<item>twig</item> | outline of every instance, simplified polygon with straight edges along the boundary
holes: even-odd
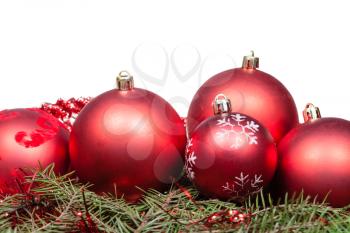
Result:
[[[75,192],[73,196],[68,203],[65,208],[57,218],[55,218],[55,220],[50,222],[34,231],[32,232],[39,232],[47,228],[54,223],[60,221],[63,217],[68,211],[71,207],[71,206],[74,202],[75,199],[79,196],[78,193],[79,192]]]

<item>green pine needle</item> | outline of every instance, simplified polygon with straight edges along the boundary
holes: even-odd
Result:
[[[196,190],[190,187],[185,187],[195,200],[190,200],[182,190],[172,186],[167,193],[161,193],[155,190],[148,190],[139,204],[128,204],[122,199],[118,199],[110,195],[98,195],[88,190],[89,186],[78,183],[71,174],[58,177],[53,173],[53,165],[42,170],[35,172],[35,176],[27,176],[25,184],[33,183],[29,194],[18,194],[4,197],[0,205],[0,231],[9,233],[18,232],[134,232],[280,232],[350,232],[350,214],[346,208],[333,208],[323,203],[318,203],[302,195],[290,198],[286,195],[282,203],[275,203],[270,196],[262,193],[240,205],[214,199],[208,200],[199,198]],[[243,213],[250,214],[251,218],[247,223],[235,224],[226,222],[210,225],[206,224],[208,217],[213,214],[224,210],[238,210]],[[40,200],[33,201],[30,197],[36,197]]]

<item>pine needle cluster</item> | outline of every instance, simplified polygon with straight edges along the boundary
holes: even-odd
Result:
[[[295,198],[286,196],[284,200],[275,203],[269,195],[262,193],[240,204],[231,203],[213,199],[208,200],[199,196],[197,191],[190,186],[186,187],[175,185],[166,193],[150,190],[146,190],[143,198],[138,204],[130,204],[121,199],[116,198],[112,195],[99,195],[89,190],[89,185],[79,183],[72,174],[57,177],[53,171],[53,165],[44,169],[36,171],[21,183],[27,188],[19,193],[14,195],[2,197],[0,201],[0,232],[88,232],[92,233],[103,232],[350,232],[350,214],[346,208],[333,208],[324,203],[318,203],[300,195]],[[213,215],[228,210],[240,211],[245,217],[246,221],[240,222],[218,221],[209,221]]]

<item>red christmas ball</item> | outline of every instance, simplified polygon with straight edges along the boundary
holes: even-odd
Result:
[[[230,200],[242,201],[249,195],[258,193],[261,189],[269,183],[273,176],[276,168],[277,160],[277,153],[274,141],[268,130],[261,125],[257,120],[241,113],[231,113],[229,100],[222,95],[218,95],[214,102],[214,111],[216,115],[211,117],[204,121],[196,128],[192,134],[186,149],[186,160],[185,167],[188,178],[191,180],[201,193],[209,197]]]
[[[186,142],[184,123],[170,104],[156,94],[143,89],[133,88],[133,78],[126,72],[121,72],[117,79],[118,88],[104,93],[93,99],[90,103],[86,105],[78,116],[73,126],[70,141],[70,151],[72,167],[82,181],[87,181],[94,184],[93,189],[97,192],[108,192],[122,196],[132,202],[138,200],[142,194],[139,188],[146,190],[150,188],[162,190],[175,179],[180,177],[183,167],[183,158]]]
[[[279,192],[283,193],[287,192],[291,195],[294,193],[299,193],[303,190],[304,194],[315,197],[322,202],[328,193],[327,201],[333,206],[338,207],[344,206],[350,203],[350,122],[339,118],[320,118],[319,110],[309,103],[304,112],[305,123],[291,130],[281,141],[278,148],[280,158],[278,171],[276,177],[276,184],[279,188]]]
[[[211,102],[218,93],[223,93],[234,102],[232,107],[233,111],[242,113],[254,117],[260,122],[269,130],[277,143],[287,132],[298,124],[298,116],[295,102],[290,94],[283,84],[272,76],[257,69],[259,59],[253,55],[244,57],[242,68],[237,68],[225,71],[214,76],[205,82],[196,93],[191,103],[188,114],[187,121],[187,128],[190,136],[197,125],[212,115],[210,107]]]
[[[14,109],[10,110],[4,110],[0,112],[0,193],[5,194],[13,194],[19,191],[16,182],[16,178],[22,178],[18,168],[34,168],[39,167],[39,163],[44,167],[52,163],[56,164],[55,165],[54,171],[61,174],[65,173],[69,165],[68,145],[69,137],[69,133],[61,123],[57,119],[43,111],[36,109]]]

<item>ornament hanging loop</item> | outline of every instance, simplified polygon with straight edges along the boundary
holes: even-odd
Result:
[[[315,106],[311,103],[308,103],[305,108],[303,112],[303,113],[304,122],[309,122],[313,120],[321,118],[321,116],[319,108]]]
[[[231,103],[230,99],[229,99],[223,94],[217,94],[213,102],[213,110],[215,115],[223,114],[232,112],[231,111]]]
[[[117,89],[120,90],[124,91],[128,90],[132,90],[134,87],[134,82],[133,77],[129,72],[125,71],[121,71],[118,75],[116,79]]]
[[[247,69],[254,69],[259,68],[259,57],[255,57],[254,55],[254,51],[252,50],[251,49],[251,54],[246,56],[244,56],[242,64],[242,68]]]

